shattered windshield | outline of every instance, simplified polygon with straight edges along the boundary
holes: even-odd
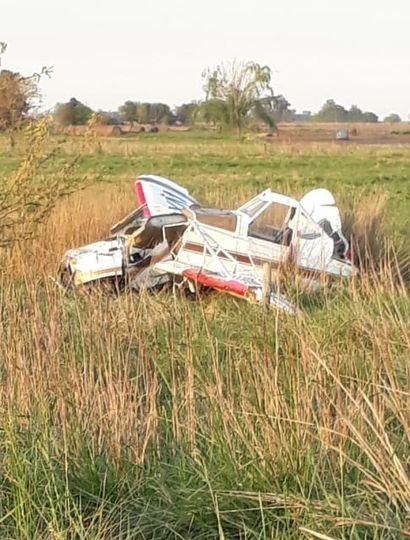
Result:
[[[112,227],[110,232],[114,235],[114,234],[125,233],[125,229],[127,229],[130,227],[139,227],[144,219],[144,206],[141,206],[126,216]]]

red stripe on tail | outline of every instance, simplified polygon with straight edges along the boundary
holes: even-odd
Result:
[[[143,212],[144,217],[151,217],[151,214],[149,209],[147,205],[146,198],[144,192],[143,187],[141,182],[137,180],[135,183],[135,193],[137,201],[139,205],[144,205]]]

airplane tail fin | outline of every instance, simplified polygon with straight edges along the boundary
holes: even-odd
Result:
[[[143,206],[144,210],[144,217],[149,217],[157,215],[176,213],[180,213],[183,209],[198,203],[189,193],[186,189],[167,179],[159,176],[151,175],[144,175],[137,178],[135,182],[135,193],[138,204]]]

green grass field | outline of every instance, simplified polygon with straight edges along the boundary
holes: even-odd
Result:
[[[91,172],[109,182],[131,182],[136,175],[144,172],[164,175],[177,180],[193,191],[197,197],[211,203],[229,204],[233,190],[235,194],[234,204],[266,187],[298,194],[317,186],[324,185],[346,201],[364,193],[384,192],[388,197],[388,209],[393,211],[388,219],[402,226],[410,221],[410,146],[347,146],[335,144],[270,144],[255,136],[234,137],[204,132],[146,134],[139,138],[101,139],[84,148],[83,137],[61,137],[57,139],[61,152],[61,160],[67,155],[80,154],[80,172]],[[3,145],[3,151],[0,155],[0,174],[7,173],[17,167],[19,160],[15,152],[7,152]],[[211,200],[216,191],[219,201]]]
[[[334,144],[267,144],[253,136],[237,138],[199,132],[146,135],[140,138],[102,139],[56,138],[57,154],[45,167],[43,182],[57,178],[65,161],[78,155],[77,177],[88,175],[88,188],[61,201],[33,241],[1,254],[5,262],[0,278],[0,538],[27,539],[240,539],[402,539],[410,536],[410,301],[408,284],[398,279],[394,259],[385,260],[354,282],[340,284],[311,296],[300,294],[292,283],[288,292],[303,309],[297,317],[289,317],[216,294],[193,302],[164,292],[156,296],[128,293],[116,298],[97,294],[88,296],[65,294],[50,281],[65,249],[104,237],[114,222],[134,207],[132,178],[141,173],[161,174],[182,183],[204,204],[235,207],[265,187],[299,196],[310,188],[322,186],[334,191],[350,231],[369,235],[371,244],[393,241],[398,250],[408,247],[410,204],[410,147],[345,146]],[[17,169],[21,158],[19,148],[12,150],[0,139],[0,176]]]

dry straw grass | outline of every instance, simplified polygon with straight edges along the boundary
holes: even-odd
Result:
[[[14,278],[1,274],[0,351],[2,375],[0,389],[1,455],[4,531],[12,537],[70,538],[74,531],[78,538],[201,537],[246,537],[299,538],[301,533],[314,538],[403,538],[410,535],[408,525],[410,510],[410,415],[410,314],[407,288],[397,286],[383,265],[367,265],[368,274],[357,282],[334,288],[331,294],[299,299],[305,310],[292,320],[229,300],[210,298],[195,304],[174,297],[125,294],[117,299],[100,295],[74,298],[55,288],[46,277],[66,248],[103,237],[111,224],[129,209],[130,196],[111,187],[103,191],[94,188],[60,203],[27,253],[22,250],[13,253]],[[380,197],[347,221],[362,256],[374,255],[381,226],[384,200]],[[209,195],[214,201],[223,196],[216,191]]]

